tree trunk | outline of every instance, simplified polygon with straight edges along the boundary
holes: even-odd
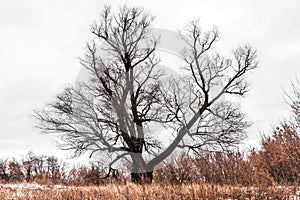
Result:
[[[131,180],[133,183],[140,184],[151,184],[153,180],[153,171],[147,171],[145,172],[132,172],[131,175]]]
[[[138,145],[139,148],[135,149],[137,150],[135,151],[139,153],[132,153],[131,156],[132,160],[131,177],[131,182],[138,184],[151,184],[153,179],[153,173],[154,167],[150,166],[146,164],[143,157],[142,156],[142,145]]]
[[[133,162],[132,164],[131,179],[132,182],[138,184],[151,184],[153,179],[153,173],[154,167],[148,166],[147,165],[140,154],[134,154],[134,156],[132,156]]]

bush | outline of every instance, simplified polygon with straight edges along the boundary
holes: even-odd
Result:
[[[281,127],[277,127],[274,131],[273,135],[264,139],[262,142],[262,149],[259,153],[260,155],[259,160],[263,164],[257,167],[269,174],[276,183],[281,184],[300,184],[300,138],[295,127],[290,126],[292,125],[283,124]]]

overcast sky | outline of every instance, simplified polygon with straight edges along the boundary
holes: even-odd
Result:
[[[85,43],[92,38],[89,26],[97,17],[104,4],[120,5],[124,3],[131,5],[142,6],[156,17],[154,26],[175,31],[183,27],[185,22],[190,19],[199,18],[204,27],[218,26],[221,31],[221,39],[217,46],[223,54],[228,55],[232,49],[242,44],[251,44],[258,52],[261,67],[248,76],[251,84],[250,91],[242,102],[243,108],[255,125],[249,131],[249,138],[246,144],[255,145],[260,138],[260,132],[269,133],[272,127],[285,117],[289,116],[288,106],[283,99],[283,91],[289,89],[290,83],[296,76],[300,77],[300,66],[299,62],[300,54],[300,0],[266,0],[262,1],[256,0],[216,0],[206,1],[202,0],[168,1],[156,0],[146,1],[137,0],[133,1],[73,0],[0,0],[0,141],[0,157],[22,156],[32,149],[36,154],[54,155],[62,157],[67,153],[58,150],[48,136],[38,134],[38,131],[33,128],[33,122],[29,117],[33,109],[40,108],[52,99],[66,84],[74,82],[79,72],[80,66],[77,58],[83,55]]]

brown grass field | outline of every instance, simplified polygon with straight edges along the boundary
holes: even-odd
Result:
[[[119,199],[121,200],[126,199],[143,199],[147,200],[158,199],[170,200],[176,199],[180,200],[183,199],[187,200],[192,199],[249,199],[300,199],[300,188],[296,187],[249,187],[215,186],[217,185],[201,184],[171,185],[158,185],[160,184],[144,185],[144,186],[128,183],[124,185],[110,184],[103,186],[94,186],[74,187],[51,185],[53,186],[45,186],[29,184],[0,185],[0,200],[28,200],[32,199],[51,200],[86,200]]]

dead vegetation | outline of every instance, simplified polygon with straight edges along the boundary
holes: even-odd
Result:
[[[70,188],[62,188],[53,186],[49,188],[45,187],[44,189],[38,188],[12,188],[0,186],[0,199],[6,200],[9,199],[47,199],[64,200],[68,199],[77,200],[90,199],[88,200],[97,199],[163,199],[167,200],[172,199],[245,199],[295,199],[300,198],[299,193],[299,188],[293,187],[243,187],[223,186],[208,184],[196,184],[170,185],[159,184],[143,185],[139,185],[128,183],[124,185],[112,184],[97,186],[74,187]]]

